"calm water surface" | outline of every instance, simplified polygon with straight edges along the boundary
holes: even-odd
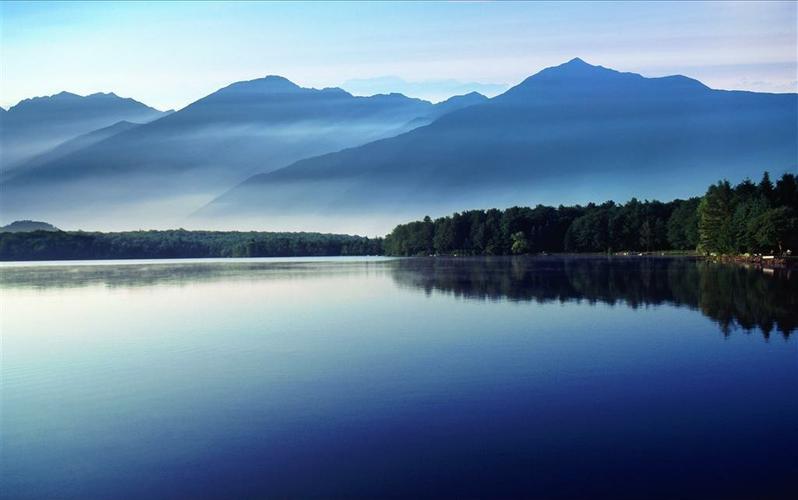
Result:
[[[510,258],[504,259],[303,260],[11,266],[0,267],[0,327],[2,331],[2,396],[0,496],[11,499],[170,499],[299,497],[798,498],[798,276],[672,259]]]

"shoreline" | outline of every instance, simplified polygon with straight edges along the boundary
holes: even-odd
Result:
[[[103,265],[141,263],[141,264],[170,262],[181,263],[236,263],[256,261],[309,262],[329,259],[352,260],[364,259],[373,260],[388,260],[400,258],[460,259],[479,258],[544,258],[548,257],[561,258],[569,257],[580,258],[678,258],[701,260],[715,263],[739,265],[748,268],[773,269],[798,269],[798,257],[790,256],[750,255],[707,255],[686,251],[663,251],[631,252],[598,253],[594,252],[574,253],[570,252],[508,255],[467,255],[449,254],[405,256],[381,254],[343,255],[301,255],[289,256],[283,255],[243,257],[159,257],[101,258],[37,259],[11,260],[0,259],[0,268],[7,268],[31,265],[87,265],[87,263],[97,263]]]
[[[760,255],[750,255],[742,254],[740,255],[725,255],[707,256],[706,259],[714,262],[721,263],[741,265],[745,267],[749,267],[767,269],[798,269],[798,257],[788,256]]]

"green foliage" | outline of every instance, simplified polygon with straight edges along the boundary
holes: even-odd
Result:
[[[747,180],[733,187],[726,180],[711,186],[704,197],[667,202],[631,200],[622,206],[610,201],[600,205],[547,207],[543,206],[468,211],[432,220],[417,221],[397,226],[384,240],[387,255],[505,255],[525,253],[643,251],[666,250],[696,250],[718,253],[781,251],[798,246],[795,242],[795,214],[798,210],[798,190],[794,174],[785,174],[774,186],[766,173],[759,185]],[[770,212],[780,207],[791,209]]]
[[[798,246],[798,220],[795,215],[798,211],[798,185],[794,174],[784,174],[774,186],[766,171],[759,185],[754,185],[749,179],[732,188],[726,180],[710,187],[699,205],[698,211],[700,244],[699,249],[707,253],[729,254],[736,253],[784,253],[787,249],[795,250]]]
[[[701,198],[691,198],[687,200],[674,202],[676,205],[666,224],[666,237],[669,245],[672,249],[679,250],[692,250],[697,248],[699,240],[698,225],[698,218],[697,209]]]
[[[763,175],[758,187],[759,194],[765,198],[769,202],[774,202],[774,187],[771,180],[768,172],[766,171]]]
[[[732,189],[728,181],[722,181],[710,187],[699,205],[698,211],[699,215],[699,249],[708,252],[715,252],[727,254],[735,251],[735,240],[732,219],[735,210]]]
[[[113,233],[83,232],[57,232],[39,231],[23,233],[0,233],[0,260],[126,259],[149,258],[266,257],[364,255],[377,255],[382,253],[382,238],[373,239],[357,236],[311,233],[224,232],[181,230],[163,231],[140,231]]]
[[[781,207],[770,209],[759,214],[754,218],[749,226],[751,234],[752,245],[761,249],[770,249],[782,253],[786,247],[795,248],[798,243],[798,219],[792,207]]]
[[[514,254],[523,254],[528,251],[529,247],[526,237],[522,231],[515,232],[511,236],[512,245],[511,243],[511,252]]]
[[[414,242],[433,240],[433,254],[482,255],[503,255],[529,253],[580,252],[603,252],[617,250],[633,250],[638,251],[670,248],[668,237],[668,222],[675,207],[685,202],[678,200],[668,203],[633,200],[623,206],[610,202],[598,206],[594,205],[565,207],[512,207],[502,211],[497,209],[468,211],[430,221],[423,225],[418,221],[397,226],[384,240],[387,255],[409,256],[429,253],[419,249],[427,247]],[[697,234],[697,229],[688,229],[687,234]],[[694,213],[697,200],[692,206]]]

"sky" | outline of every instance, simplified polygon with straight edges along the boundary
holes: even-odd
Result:
[[[653,77],[680,73],[697,79],[714,88],[775,92],[798,92],[798,4],[794,2],[574,2],[550,3],[492,2],[378,3],[114,2],[1,2],[0,7],[0,106],[7,108],[26,98],[68,91],[83,95],[111,91],[162,109],[178,109],[230,83],[276,73],[308,87],[344,86],[355,93],[402,91],[438,102],[455,88],[495,94],[546,67],[579,57],[591,63]]]

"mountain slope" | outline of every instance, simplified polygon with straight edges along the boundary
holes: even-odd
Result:
[[[718,178],[756,176],[764,167],[776,172],[796,169],[798,145],[798,94],[766,94],[713,90],[696,81],[682,76],[651,78],[611,70],[576,59],[544,70],[490,101],[447,114],[432,124],[389,139],[303,161],[271,173],[254,176],[208,205],[196,215],[197,224],[241,224],[250,227],[281,227],[280,217],[314,219],[323,230],[336,230],[346,218],[345,230],[357,232],[362,213],[387,224],[427,213],[440,214],[460,209],[512,205],[578,203],[593,199],[626,200],[634,196],[665,199],[696,194]]]
[[[452,112],[468,107],[487,102],[489,98],[477,92],[472,92],[467,94],[454,96],[444,101],[435,104],[431,112],[424,116],[418,117],[407,125],[406,129],[409,130],[430,124],[437,119]]]
[[[151,121],[166,114],[132,99],[120,97],[112,93],[99,93],[86,96],[80,96],[65,91],[49,97],[38,97],[24,100],[2,113],[2,122],[0,122],[0,143],[2,147],[2,169],[5,170],[18,165],[68,140],[101,128],[107,127],[121,121],[128,121],[142,123]]]
[[[0,172],[0,179],[7,180],[17,174],[27,172],[30,170],[55,161],[61,158],[113,136],[141,125],[127,121],[121,121],[112,125],[83,134],[59,144],[53,148],[30,159],[16,167]]]
[[[440,109],[428,102],[395,94],[356,97],[338,88],[317,89],[303,88],[282,77],[270,76],[260,79],[232,84],[162,119],[124,132],[15,176],[0,186],[5,195],[1,206],[5,218],[34,217],[45,218],[61,225],[89,224],[95,227],[108,227],[103,223],[110,209],[119,217],[134,216],[133,227],[180,223],[182,218],[237,183],[258,172],[267,172],[301,159],[362,144],[404,132],[416,126],[415,120],[440,115]],[[473,101],[472,97],[450,106],[455,109]],[[55,189],[60,193],[57,199],[49,196]]]

